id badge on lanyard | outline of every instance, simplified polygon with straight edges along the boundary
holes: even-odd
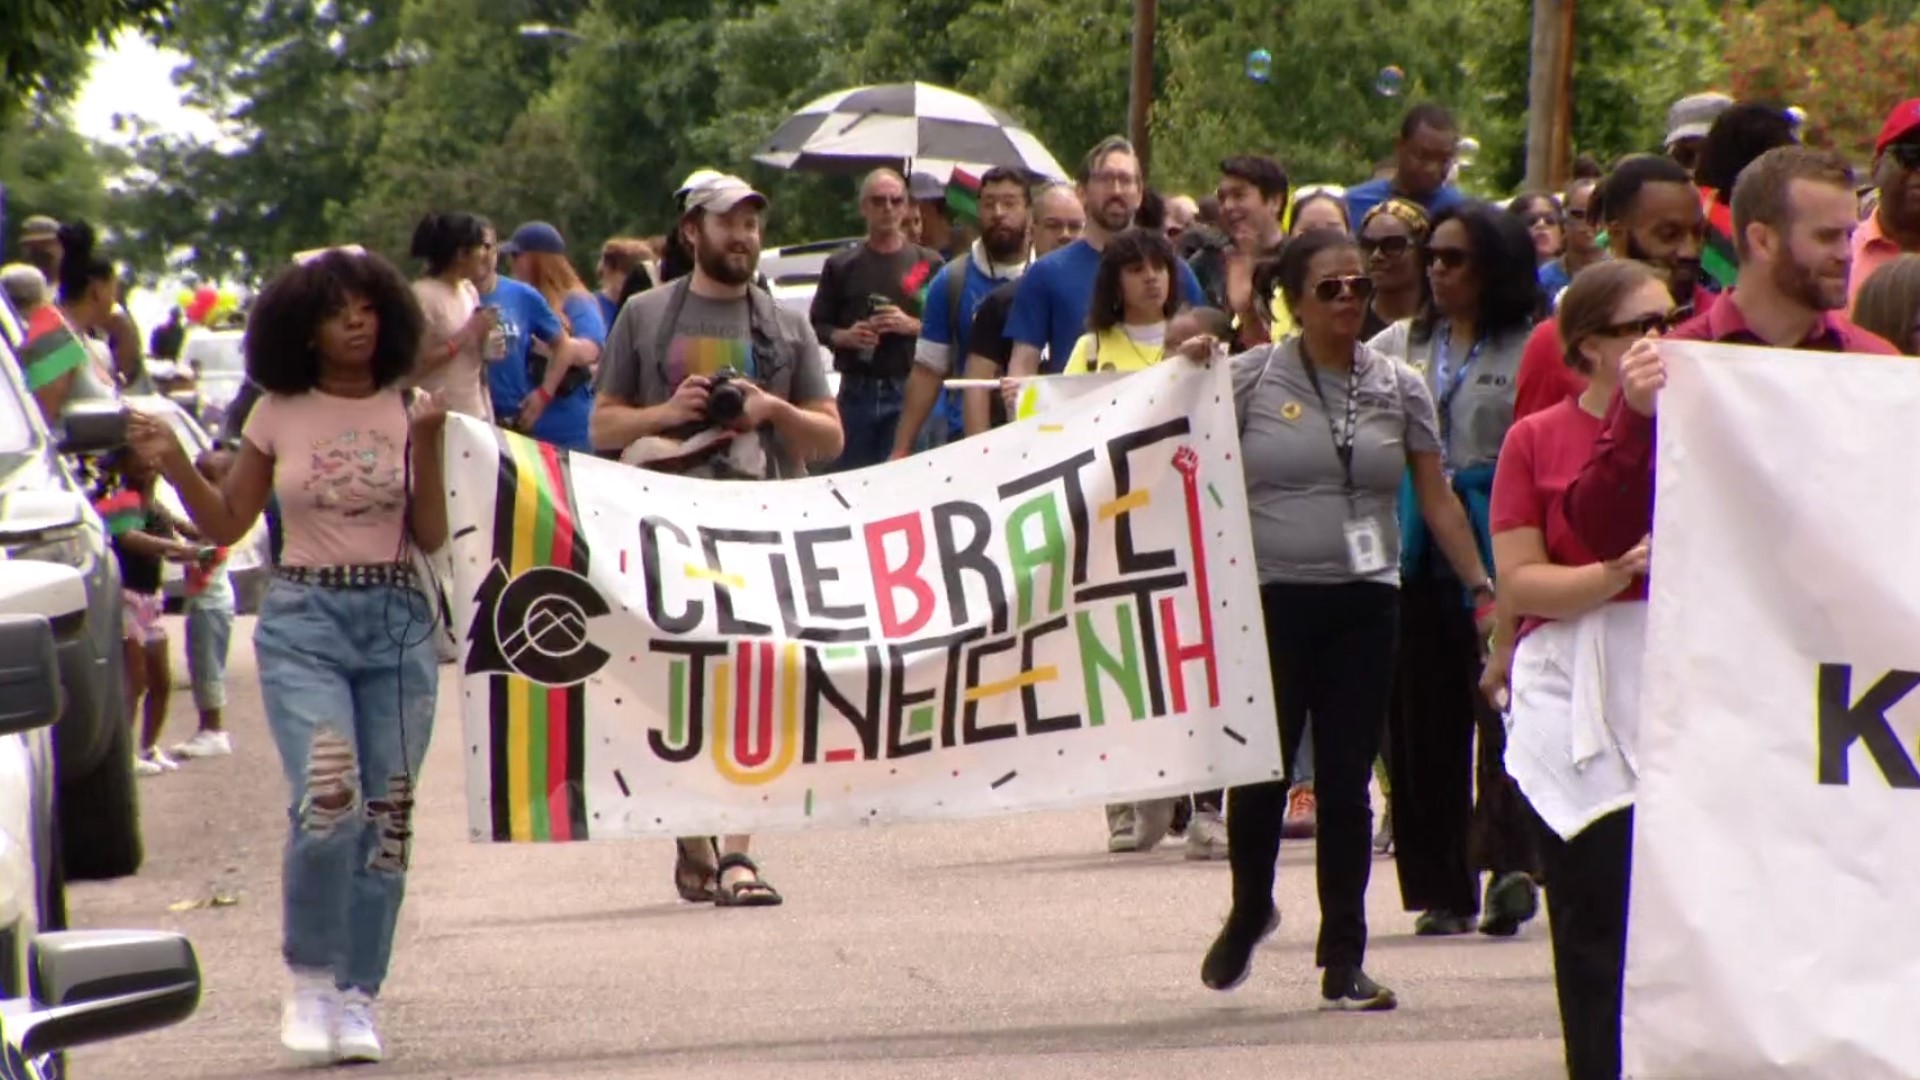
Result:
[[[1456,371],[1449,362],[1452,349],[1450,326],[1443,323],[1435,329],[1434,344],[1436,384],[1436,416],[1441,442],[1443,472],[1450,485],[1455,471],[1453,464],[1451,404],[1466,381],[1474,364],[1480,356],[1485,346],[1485,338],[1477,339]]]
[[[1359,362],[1357,356],[1349,369],[1343,425],[1337,425],[1320,384],[1319,374],[1302,350],[1302,360],[1307,376],[1327,420],[1331,442],[1343,472],[1343,488],[1346,498],[1348,513],[1343,529],[1351,571],[1358,576],[1371,576],[1387,569],[1386,547],[1383,530],[1377,516],[1359,514],[1352,464],[1358,425],[1358,386]]]

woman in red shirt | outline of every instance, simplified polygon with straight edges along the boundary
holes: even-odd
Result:
[[[1582,393],[1515,423],[1502,446],[1492,494],[1490,525],[1503,617],[1519,619],[1517,644],[1499,651],[1491,665],[1511,668],[1511,701],[1506,768],[1534,808],[1539,824],[1566,1058],[1571,1080],[1617,1080],[1620,1075],[1620,1013],[1625,952],[1634,768],[1635,701],[1644,633],[1646,540],[1615,562],[1602,563],[1583,547],[1567,525],[1562,494],[1591,454],[1616,387],[1621,357],[1637,339],[1662,332],[1671,322],[1674,300],[1666,287],[1643,262],[1620,260],[1593,265],[1577,274],[1560,304],[1558,325],[1568,363],[1589,379]]]

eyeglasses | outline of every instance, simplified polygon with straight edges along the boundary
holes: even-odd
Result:
[[[1664,333],[1682,319],[1682,313],[1677,309],[1669,312],[1649,314],[1636,319],[1608,325],[1601,328],[1596,332],[1598,336],[1638,338],[1657,333]]]
[[[1356,299],[1365,300],[1372,295],[1374,284],[1370,277],[1363,275],[1349,275],[1325,278],[1315,283],[1312,290],[1315,298],[1321,303],[1331,303],[1350,292]]]
[[[1561,220],[1559,215],[1554,213],[1536,213],[1529,215],[1525,218],[1525,223],[1529,229],[1540,226],[1558,226]]]
[[[1564,217],[1571,221],[1584,223],[1587,218],[1587,213],[1584,209],[1573,207],[1569,207],[1564,212]]]
[[[1412,246],[1412,238],[1405,236],[1390,236],[1382,238],[1371,238],[1363,237],[1358,240],[1358,247],[1364,256],[1370,257],[1377,253],[1385,258],[1391,259],[1400,257],[1408,252]]]
[[[1130,189],[1139,185],[1139,176],[1133,172],[1114,170],[1108,170],[1094,173],[1090,177],[1091,182],[1123,189]]]
[[[1460,248],[1439,248],[1429,247],[1424,254],[1429,267],[1438,265],[1450,270],[1458,270],[1469,264],[1473,257],[1470,251]]]
[[[1909,170],[1920,169],[1920,143],[1896,143],[1887,147],[1886,153],[1891,156],[1903,168]]]

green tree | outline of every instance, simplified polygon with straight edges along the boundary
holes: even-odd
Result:
[[[129,177],[112,208],[130,247],[150,271],[174,249],[185,249],[187,267],[204,276],[259,280],[297,251],[339,241],[340,209],[364,187],[367,163],[380,136],[382,118],[417,57],[401,44],[398,0],[180,0],[161,42],[185,54],[189,62],[174,74],[189,104],[208,110],[225,129],[222,138],[203,140],[147,130],[134,140]]]
[[[522,29],[542,24],[567,27],[578,18],[585,0],[506,4],[490,0],[405,0],[400,30],[418,57],[406,86],[383,115],[376,150],[369,160],[364,185],[338,220],[354,239],[404,263],[414,225],[426,212],[464,210],[488,215],[506,230],[524,215],[549,219],[566,229],[590,188],[570,157],[570,146],[550,120],[525,117],[530,104],[551,84],[557,62],[566,55],[565,39],[531,36]]]
[[[4,31],[0,31],[0,63],[4,68],[6,91],[0,111],[9,110],[33,95],[47,93],[57,99],[69,96],[79,85],[86,71],[88,46],[96,41],[107,45],[116,29],[126,27],[152,33],[161,29],[171,0],[14,0],[6,6]]]
[[[89,141],[73,130],[62,106],[51,106],[43,97],[32,108],[16,111],[0,119],[0,186],[4,186],[7,233],[3,240],[6,253],[15,252],[18,224],[29,216],[42,213],[63,221],[78,219],[100,224],[106,201],[106,169]]]

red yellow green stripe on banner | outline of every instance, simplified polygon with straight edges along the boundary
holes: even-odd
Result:
[[[585,685],[545,686],[515,674],[490,676],[490,803],[494,841],[562,842],[588,839],[584,776]],[[510,579],[539,567],[559,567],[585,576],[589,568],[587,542],[578,530],[569,470],[563,450],[504,430],[497,434],[501,454],[495,502],[494,557]]]

